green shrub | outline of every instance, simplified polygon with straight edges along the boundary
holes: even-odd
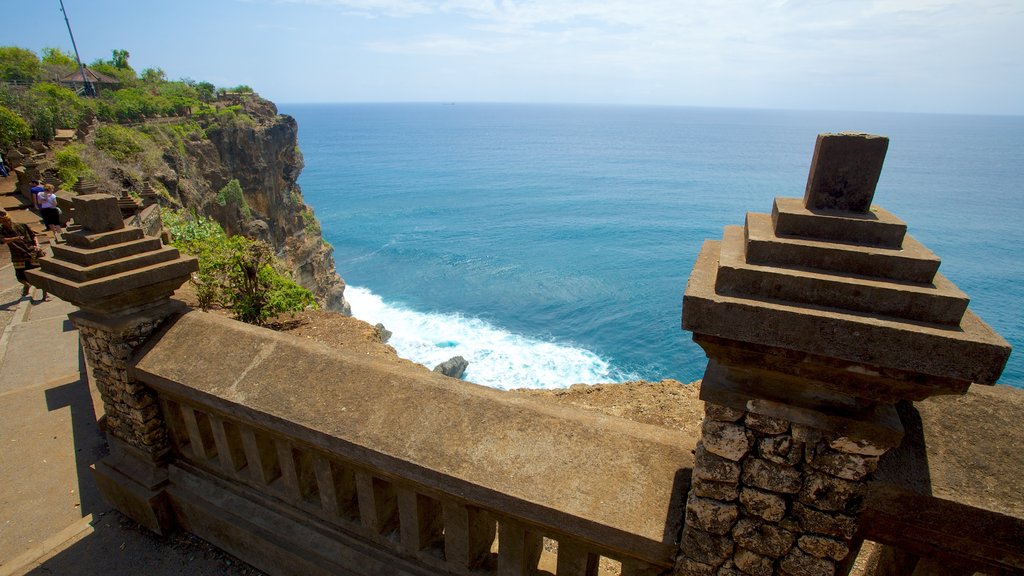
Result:
[[[249,207],[238,179],[232,179],[223,187],[218,192],[216,199],[217,205],[224,206],[230,204],[238,206],[241,211],[246,218],[252,218],[252,213]]]
[[[26,49],[12,46],[2,46],[0,50],[0,80],[16,82],[30,82],[38,79],[42,71],[41,63],[37,55],[31,51]]]
[[[0,149],[12,148],[19,143],[28,140],[32,134],[32,128],[16,113],[4,106],[0,106]]]
[[[71,129],[76,128],[88,111],[90,107],[86,100],[79,97],[70,89],[47,82],[40,82],[32,86],[27,95],[31,106],[34,110],[48,109],[53,122],[54,128]]]
[[[71,144],[55,152],[54,157],[55,164],[64,189],[71,189],[80,179],[85,178],[93,177],[93,173],[82,157],[82,153],[84,146],[80,144]]]
[[[134,129],[112,124],[103,124],[97,128],[93,142],[94,146],[105,153],[118,162],[137,159],[141,153],[145,150],[144,135]]]
[[[228,237],[218,223],[210,219],[180,210],[165,209],[161,213],[175,247],[198,258],[199,269],[192,279],[200,306],[206,309],[217,305],[230,308],[239,320],[255,324],[262,324],[269,318],[285,312],[293,312],[316,307],[315,300],[310,292],[297,284],[286,274],[270,248],[265,243],[240,236]]]

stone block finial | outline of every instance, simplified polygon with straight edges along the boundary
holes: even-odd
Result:
[[[108,232],[124,228],[124,224],[118,204],[117,198],[108,194],[87,194],[76,196],[73,200],[75,211],[75,221],[85,230],[95,233]]]
[[[806,208],[812,210],[835,210],[862,213],[869,212],[888,146],[888,137],[859,133],[844,132],[836,134],[828,133],[819,134],[815,145],[804,198]]]

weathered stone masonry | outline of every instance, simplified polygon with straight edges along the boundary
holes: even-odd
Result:
[[[922,400],[936,394],[963,394],[972,383],[995,383],[1010,353],[1007,343],[967,309],[968,298],[937,271],[940,259],[907,234],[904,222],[871,202],[888,145],[886,137],[843,133],[818,136],[804,199],[776,198],[771,214],[748,213],[743,227],[727,226],[722,241],[706,242],[692,273],[684,296],[683,324],[710,357],[700,393],[706,404],[701,440],[698,444],[676,571],[680,575],[827,576],[848,571],[867,485],[882,455],[899,444],[904,432],[895,408],[896,402]]]

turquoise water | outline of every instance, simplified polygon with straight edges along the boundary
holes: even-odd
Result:
[[[746,211],[768,212],[775,196],[801,197],[817,133],[850,130],[889,135],[891,143],[874,201],[906,220],[912,233],[943,259],[941,270],[972,298],[972,308],[1016,347],[1023,343],[1024,264],[1019,251],[1024,245],[1024,117],[999,117],[679,108],[472,104],[281,105],[298,120],[300,146],[307,162],[299,181],[307,202],[316,210],[357,318],[383,323],[395,333],[391,342],[403,356],[431,366],[459,354],[471,361],[465,379],[497,387],[562,387],[577,382],[672,378],[688,382],[701,376],[706,358],[680,327],[681,293],[704,238],[721,238],[722,226],[742,223]],[[1024,362],[1014,353],[1001,381],[1024,388]]]

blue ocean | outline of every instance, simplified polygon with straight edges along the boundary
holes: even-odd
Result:
[[[283,104],[280,111],[296,117],[305,167],[298,182],[321,222],[324,239],[335,247],[335,260],[355,316],[395,332],[390,342],[402,356],[431,367],[458,354],[470,361],[465,379],[498,388],[559,388],[570,384],[670,378],[686,382],[701,377],[706,357],[680,327],[682,292],[703,240],[721,238],[723,226],[742,223],[746,211],[768,212],[775,196],[802,197],[817,133],[849,130],[887,135],[891,142],[874,201],[908,222],[910,233],[943,259],[940,270],[972,298],[971,308],[1016,347],[1001,382],[1024,388],[1024,325],[1024,117],[746,110],[675,107],[459,104]]]

